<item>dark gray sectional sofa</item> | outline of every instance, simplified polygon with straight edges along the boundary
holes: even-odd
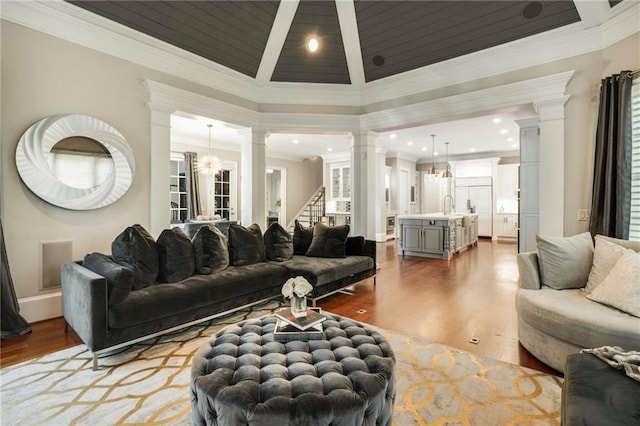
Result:
[[[281,286],[290,278],[302,275],[315,287],[310,298],[314,305],[316,301],[364,279],[374,277],[375,286],[376,261],[376,247],[374,241],[365,241],[363,237],[347,237],[344,233],[345,240],[341,250],[335,257],[307,256],[303,254],[294,254],[281,261],[271,261],[267,257],[255,263],[234,265],[233,253],[228,267],[210,274],[195,273],[176,282],[157,282],[134,290],[137,284],[136,264],[119,264],[111,257],[100,255],[102,260],[110,264],[103,276],[85,267],[91,259],[92,265],[96,254],[90,259],[86,256],[84,262],[70,262],[62,264],[62,294],[64,318],[93,353],[93,368],[97,368],[99,354],[157,335],[210,319],[272,298],[281,297]],[[124,281],[136,281],[125,293],[118,293],[117,289]],[[241,245],[236,241],[235,252],[246,251],[247,244]],[[234,253],[233,241],[229,241],[229,252]],[[293,245],[293,238],[289,237],[289,245]],[[270,255],[268,243],[265,254]],[[116,253],[114,245],[111,250]]]

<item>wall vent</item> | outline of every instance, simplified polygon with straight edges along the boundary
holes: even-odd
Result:
[[[53,289],[61,287],[61,264],[72,260],[72,241],[56,241],[54,242],[41,242],[42,276],[42,282],[41,289],[44,290]]]

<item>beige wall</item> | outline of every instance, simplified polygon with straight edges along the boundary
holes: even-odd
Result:
[[[286,169],[286,186],[287,190],[286,197],[286,212],[287,224],[292,221],[294,217],[319,187],[323,185],[323,162],[322,158],[318,157],[301,161],[294,161],[270,157],[267,157],[266,162],[268,166],[282,168]]]
[[[110,242],[127,225],[137,223],[148,226],[149,216],[149,110],[145,105],[147,98],[142,82],[143,75],[140,68],[97,52],[2,21],[2,119],[1,123],[3,172],[2,179],[3,196],[2,215],[9,262],[18,298],[38,295],[40,283],[40,243],[44,241],[72,240],[74,259],[81,259],[84,254],[93,251],[110,252]],[[30,192],[21,182],[15,164],[15,149],[20,137],[29,126],[48,115],[83,113],[97,117],[117,128],[128,139],[136,161],[135,177],[131,188],[121,199],[108,207],[91,211],[71,211],[49,205]]]
[[[150,213],[150,113],[147,106],[148,96],[142,81],[149,79],[251,108],[255,105],[171,76],[7,22],[2,20],[2,68],[1,72],[2,98],[1,136],[2,140],[2,218],[10,266],[18,298],[37,296],[44,293],[40,290],[40,244],[44,241],[70,240],[73,244],[73,259],[80,259],[87,253],[95,251],[110,253],[110,243],[121,230],[136,222],[148,228]],[[47,116],[71,113],[82,113],[95,116],[114,126],[127,138],[135,156],[136,170],[133,185],[124,197],[108,207],[91,211],[70,211],[49,205],[30,192],[21,182],[15,164],[15,151],[19,138],[30,125]],[[313,192],[322,184],[322,162],[269,159],[267,163],[286,168],[288,193],[287,214],[292,217]],[[240,154],[229,150],[227,158],[237,162],[240,173]]]
[[[640,33],[611,46],[603,51],[593,55],[584,55],[576,65],[576,72],[569,84],[567,91],[571,96],[565,107],[565,170],[564,174],[565,188],[565,235],[573,235],[588,230],[588,222],[578,222],[577,217],[577,209],[590,209],[592,188],[594,145],[599,85],[601,78],[626,69],[640,69]]]

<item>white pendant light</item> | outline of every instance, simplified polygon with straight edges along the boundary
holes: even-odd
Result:
[[[199,173],[203,175],[213,175],[218,172],[219,168],[219,159],[216,157],[211,155],[211,132],[212,124],[207,124],[208,130],[208,153],[199,160],[196,167]]]
[[[436,167],[435,166],[434,156],[435,150],[435,136],[437,136],[433,134],[431,135],[432,139],[432,165],[428,170],[427,174],[432,178],[437,178],[438,176],[438,171]]]
[[[446,169],[444,173],[443,171],[442,178],[452,178],[453,176],[450,170],[450,166],[448,162],[448,148],[449,142],[447,142],[445,143],[446,147]]]

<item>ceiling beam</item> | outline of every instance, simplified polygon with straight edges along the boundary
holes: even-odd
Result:
[[[281,0],[271,30],[256,76],[256,79],[259,84],[264,84],[269,82],[273,73],[296,12],[300,0]]]
[[[365,83],[365,78],[360,46],[359,36],[355,11],[353,0],[335,0],[336,6],[348,68],[352,86],[359,87],[363,87]]]
[[[574,0],[574,3],[582,21],[585,25],[586,28],[597,27],[607,20],[611,9],[608,0]]]

